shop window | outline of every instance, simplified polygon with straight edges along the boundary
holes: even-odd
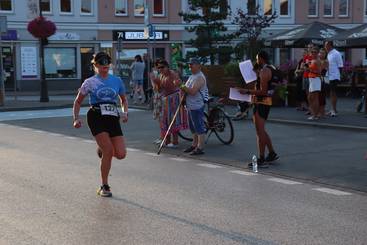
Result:
[[[339,0],[339,16],[343,17],[347,17],[348,15],[349,9],[348,5],[349,7],[349,0]]]
[[[290,14],[290,4],[289,0],[280,0],[280,16],[289,16]]]
[[[72,0],[60,0],[60,12],[63,13],[72,13]]]
[[[42,13],[51,13],[51,1],[49,0],[41,0],[40,2],[40,6]]]
[[[126,16],[127,14],[127,0],[115,0],[115,15]]]
[[[154,0],[153,5],[154,3],[153,7],[153,11],[154,9],[153,15],[158,16],[164,16],[165,13],[164,8],[165,8],[164,3],[165,0]]]
[[[326,17],[330,17],[333,16],[333,0],[324,0],[324,11],[323,15]]]
[[[45,63],[44,61],[45,66],[45,70],[46,78],[77,78],[76,67],[76,48],[45,48],[44,53]]]
[[[92,0],[82,0],[81,3],[81,8],[80,10],[82,15],[91,15],[92,13]]]
[[[309,0],[308,3],[308,16],[310,17],[314,17],[318,16],[318,0]]]
[[[256,0],[248,0],[247,3],[247,10],[249,15],[254,15],[256,14],[256,10],[257,2]]]
[[[264,3],[263,7],[264,11],[264,15],[272,15],[273,11],[272,8],[273,7],[272,4],[272,0],[264,0],[263,5]]]
[[[144,0],[134,0],[134,15],[137,16],[143,16],[144,14]]]
[[[12,12],[13,10],[12,6],[13,6],[12,0],[0,0],[0,12]]]

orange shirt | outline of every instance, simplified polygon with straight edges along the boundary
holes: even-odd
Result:
[[[319,70],[320,70],[318,65],[315,63],[311,63],[309,66],[310,72],[309,70],[308,76],[309,78],[313,78],[320,77]]]
[[[312,56],[307,54],[307,56],[306,54],[303,58],[303,62],[306,64],[310,63],[312,60]],[[309,73],[308,71],[304,71],[303,76],[305,78],[309,78]]]

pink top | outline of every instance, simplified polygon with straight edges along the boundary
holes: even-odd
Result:
[[[179,86],[181,82],[181,81],[177,74],[171,71],[170,70],[170,74],[167,76],[160,74],[159,77],[153,82],[158,83],[162,96],[167,96],[176,92],[179,91]]]

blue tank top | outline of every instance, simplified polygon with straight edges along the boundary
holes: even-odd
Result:
[[[95,75],[85,80],[82,85],[80,89],[81,94],[85,95],[89,94],[89,103],[92,105],[102,103],[117,103],[118,95],[125,95],[126,92],[124,84],[121,79],[117,77],[112,75],[108,75],[107,79],[104,79],[98,75]]]

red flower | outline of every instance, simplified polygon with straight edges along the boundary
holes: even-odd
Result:
[[[56,25],[51,21],[46,20],[46,18],[42,17],[38,17],[28,23],[28,25],[27,30],[36,38],[43,38],[41,39],[47,38],[56,33]]]

